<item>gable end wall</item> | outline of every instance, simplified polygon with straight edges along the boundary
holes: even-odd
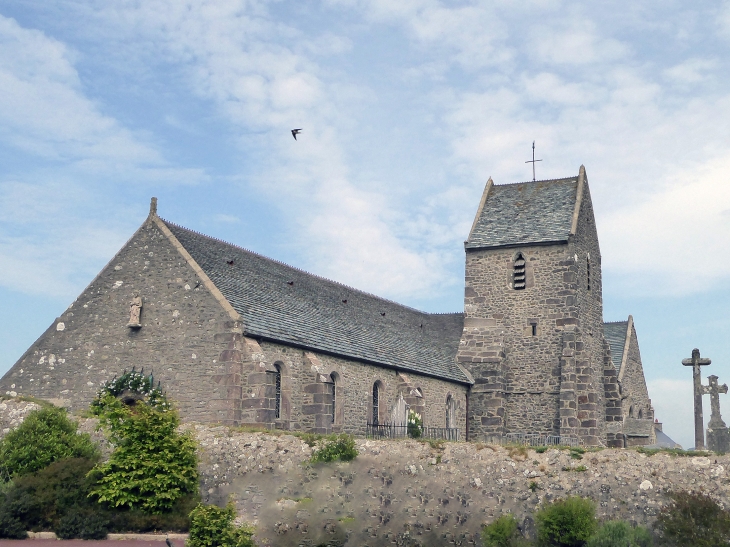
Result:
[[[148,219],[133,237],[77,299],[31,347],[0,381],[0,393],[15,392],[19,394],[55,400],[74,410],[86,409],[103,382],[132,368],[152,371],[170,397],[178,403],[182,417],[208,422],[232,422],[237,416],[231,402],[240,398],[240,378],[235,376],[237,365],[225,357],[233,333],[241,329],[208,290],[184,258],[155,224],[152,219]],[[143,297],[142,328],[128,328],[130,302],[137,291]],[[63,323],[63,330],[58,330],[59,323]]]

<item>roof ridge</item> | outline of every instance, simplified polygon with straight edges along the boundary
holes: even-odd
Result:
[[[604,325],[609,324],[628,323],[628,320],[620,320],[618,321],[604,321],[603,323]]]
[[[575,176],[571,177],[567,177],[551,179],[544,179],[532,181],[527,181],[510,183],[498,184],[494,183],[493,186],[495,187],[499,187],[514,186],[524,184],[534,184],[544,182],[557,182],[562,181],[577,180],[579,176]]]
[[[166,224],[169,224],[175,227],[235,248],[265,260],[287,267],[304,274],[339,286],[344,288],[378,300],[404,308],[427,316],[434,315],[440,315],[423,311],[365,291],[358,289],[337,281],[312,273],[278,260],[263,255],[240,246],[206,234],[185,227],[166,220],[160,217],[160,220]],[[450,312],[453,313],[464,313],[462,312]]]

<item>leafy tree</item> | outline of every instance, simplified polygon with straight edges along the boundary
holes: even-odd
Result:
[[[596,530],[597,524],[595,516],[595,506],[590,500],[576,496],[556,501],[546,506],[536,513],[535,518],[537,529],[538,544],[542,547],[583,547]]]
[[[711,497],[702,493],[682,492],[669,493],[672,503],[662,509],[654,525],[661,544],[673,546],[718,547],[730,545],[730,512],[724,509]]]
[[[220,508],[216,506],[199,504],[190,514],[190,533],[187,543],[187,547],[255,547],[252,537],[255,530],[249,524],[237,527],[233,524],[236,514],[234,504],[229,502],[225,508]]]
[[[38,471],[59,460],[67,458],[86,458],[93,459],[98,457],[98,451],[87,434],[78,434],[76,423],[68,418],[66,410],[58,407],[49,406],[31,412],[19,427],[12,431],[0,441],[0,481],[6,482],[12,478],[21,476]]]
[[[109,460],[98,465],[92,473],[97,482],[90,494],[110,506],[141,510],[146,513],[159,513],[171,510],[179,498],[197,492],[198,478],[195,440],[190,435],[178,433],[179,418],[176,411],[165,405],[151,406],[139,403],[130,408],[109,393],[102,396],[95,410],[103,427],[108,428],[110,441],[116,446]]]

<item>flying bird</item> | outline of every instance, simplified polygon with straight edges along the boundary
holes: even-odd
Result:
[[[292,129],[291,132],[294,139],[297,140],[297,134],[298,134],[303,130],[300,128],[298,129]]]

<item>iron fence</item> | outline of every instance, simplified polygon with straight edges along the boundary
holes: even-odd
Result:
[[[367,423],[366,433],[366,437],[378,439],[401,438],[406,438],[411,437],[407,425],[393,424],[377,424]],[[423,426],[421,429],[421,434],[419,438],[438,440],[455,441],[459,440],[459,428],[444,428]]]

